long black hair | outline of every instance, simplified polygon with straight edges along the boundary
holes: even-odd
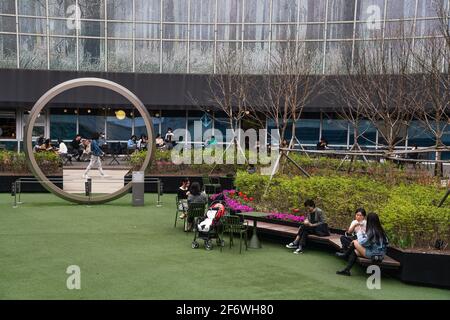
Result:
[[[200,195],[201,191],[199,190],[201,190],[200,185],[198,182],[193,182],[191,185],[190,189],[190,193],[195,196]]]
[[[367,215],[366,220],[367,220],[366,231],[367,237],[369,242],[381,243],[383,242],[387,243],[387,237],[385,232],[381,224],[379,217],[376,213],[371,212]]]

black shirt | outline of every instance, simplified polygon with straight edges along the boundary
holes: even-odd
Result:
[[[73,139],[75,140],[72,140],[71,144],[73,149],[76,150],[78,150],[80,145],[80,140]]]

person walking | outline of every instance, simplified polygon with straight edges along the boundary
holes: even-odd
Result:
[[[93,136],[91,144],[91,155],[90,162],[88,166],[83,174],[83,179],[89,178],[88,174],[92,166],[96,164],[101,176],[104,177],[108,176],[104,173],[104,172],[102,168],[101,158],[104,154],[104,152],[100,149],[99,145],[98,140],[100,137],[99,133],[95,132]]]

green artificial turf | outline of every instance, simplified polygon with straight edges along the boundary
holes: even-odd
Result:
[[[222,253],[216,246],[212,251],[206,251],[203,246],[195,250],[191,248],[192,234],[182,232],[182,223],[173,228],[175,210],[174,195],[163,195],[163,207],[157,208],[154,195],[146,194],[146,207],[131,207],[131,195],[105,205],[89,206],[71,204],[49,194],[25,194],[22,198],[24,202],[19,208],[12,209],[12,197],[7,194],[0,194],[0,299],[450,299],[450,291],[446,290],[409,285],[389,277],[382,277],[381,290],[367,290],[365,270],[358,266],[354,268],[352,277],[337,276],[334,271],[342,268],[345,262],[334,257],[332,253],[312,248],[301,255],[295,255],[282,244],[263,241],[263,248],[259,250],[251,249],[240,255],[237,245],[232,249],[225,247]],[[81,269],[81,290],[68,290],[66,286],[66,268],[70,265],[78,265]]]

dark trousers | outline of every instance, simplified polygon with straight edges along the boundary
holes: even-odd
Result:
[[[351,237],[344,235],[343,234],[340,238],[341,243],[343,248],[343,250],[347,250],[352,242],[354,239],[355,241],[355,237]]]
[[[310,226],[303,226],[299,228],[298,234],[299,238],[300,236],[299,243],[302,247],[306,245],[307,237],[312,234],[320,236],[325,236],[329,235],[329,233],[328,228],[326,224],[322,224],[322,225],[312,227]]]
[[[303,226],[299,228],[298,234],[299,238],[300,236],[299,243],[301,246],[305,246],[306,245],[307,237],[310,234],[314,234],[315,228],[316,227],[307,226]]]

